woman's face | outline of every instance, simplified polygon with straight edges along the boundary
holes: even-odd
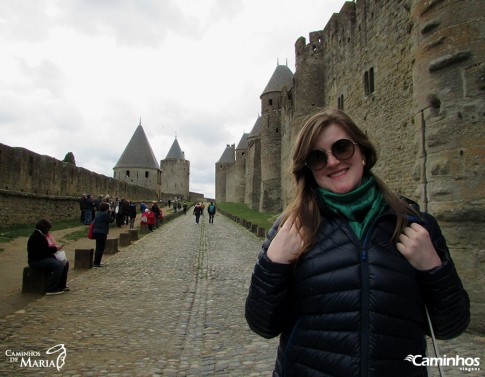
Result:
[[[339,125],[333,123],[321,130],[316,144],[313,149],[320,149],[327,152],[327,165],[323,168],[319,170],[312,170],[313,175],[318,186],[334,193],[341,194],[347,193],[358,187],[361,183],[364,171],[363,156],[358,145],[355,145],[355,151],[352,157],[346,160],[339,160],[331,153],[334,142],[341,139],[348,139],[355,142],[347,132]]]

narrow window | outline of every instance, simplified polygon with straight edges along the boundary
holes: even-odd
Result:
[[[374,91],[374,71],[373,67],[371,67],[369,73],[369,89],[370,93],[373,93]]]
[[[344,111],[344,97],[342,94],[340,97],[339,95],[338,102],[338,109],[342,111]]]
[[[128,170],[126,170],[126,177],[130,177],[130,171]]]
[[[268,104],[269,102],[269,106],[272,106],[273,104],[273,100],[271,99],[270,98]]]
[[[145,171],[145,178],[149,178],[149,172],[147,171]]]

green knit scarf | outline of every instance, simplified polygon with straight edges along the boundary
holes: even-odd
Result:
[[[353,191],[343,194],[337,194],[321,188],[318,189],[321,198],[328,207],[335,213],[341,215],[348,220],[350,225],[360,240],[362,239],[371,224],[382,212],[385,206],[384,200],[373,176],[363,177],[362,184]]]

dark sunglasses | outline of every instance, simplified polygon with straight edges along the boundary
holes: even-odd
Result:
[[[306,159],[305,164],[312,170],[320,170],[326,167],[328,159],[328,154],[332,154],[336,159],[341,160],[348,160],[354,155],[355,151],[355,147],[358,143],[353,142],[348,139],[341,139],[334,142],[331,147],[331,153],[324,150],[318,149],[311,151]]]

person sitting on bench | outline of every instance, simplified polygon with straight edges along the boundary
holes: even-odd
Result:
[[[64,291],[68,289],[66,285],[67,281],[67,276],[69,268],[69,263],[65,264],[54,257],[55,253],[63,248],[63,245],[57,246],[54,245],[50,246],[47,236],[53,224],[47,219],[41,219],[36,223],[36,228],[29,238],[27,243],[28,259],[28,263],[30,267],[38,269],[45,269],[52,272],[47,290],[45,295],[56,295],[64,293]]]

